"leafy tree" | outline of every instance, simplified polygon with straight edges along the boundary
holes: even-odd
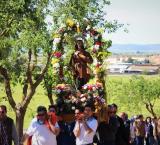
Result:
[[[160,98],[160,86],[159,84],[160,78],[156,79],[145,79],[142,77],[135,77],[131,80],[130,81],[130,85],[132,89],[131,88],[130,93],[134,94],[136,98],[138,98],[140,102],[142,102],[145,106],[146,108],[153,117],[157,116],[156,115],[156,114],[154,110],[154,105],[156,100]]]
[[[113,97],[116,102],[118,101],[123,107],[125,103],[125,105],[127,110],[133,112],[131,113],[135,113],[134,110],[140,112],[143,105],[144,106],[150,114],[155,117],[156,115],[156,113],[154,109],[155,102],[160,99],[160,87],[159,83],[160,79],[159,76],[157,80],[157,78],[145,78],[141,76],[134,76],[130,78],[128,80],[113,80],[111,83],[109,80],[108,85],[108,90],[109,96]]]
[[[51,53],[50,55],[51,46],[49,43],[49,35],[47,31],[46,23],[44,21],[46,16],[48,12],[47,8],[48,4],[48,0],[40,0],[42,1],[34,0],[24,0],[16,1],[10,0],[6,1],[2,0],[0,3],[0,47],[0,74],[2,78],[3,76],[3,81],[5,88],[6,93],[9,103],[13,109],[15,113],[16,117],[16,125],[20,139],[23,134],[23,126],[24,118],[28,105],[32,98],[35,93],[36,89],[43,79],[44,75],[47,70],[50,60]],[[21,84],[22,86],[23,93],[18,95],[20,101],[16,102],[14,97],[12,93],[13,89],[12,87],[17,84]]]

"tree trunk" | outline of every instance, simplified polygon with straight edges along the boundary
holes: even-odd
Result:
[[[17,132],[19,137],[19,141],[20,141],[23,135],[23,125],[24,123],[25,111],[24,111],[17,109],[16,112],[16,124]]]
[[[14,111],[16,115],[16,126],[19,138],[20,141],[23,135],[23,127],[24,119],[26,111],[27,108],[32,98],[35,93],[35,91],[38,86],[42,81],[46,72],[47,71],[51,56],[50,52],[49,54],[48,52],[48,56],[46,64],[42,71],[42,72],[39,76],[35,82],[34,84],[32,80],[32,75],[33,75],[30,69],[31,56],[31,52],[29,50],[29,61],[28,68],[26,73],[27,77],[27,80],[24,85],[23,90],[23,95],[21,103],[16,103],[12,95],[11,87],[10,84],[10,80],[11,78],[8,72],[8,70],[0,65],[0,74],[3,76],[4,80],[5,87],[6,93],[9,103],[14,110]],[[30,85],[30,88],[28,88],[28,85]],[[28,96],[27,94],[28,92]]]
[[[146,104],[146,108],[149,112],[149,114],[150,112],[152,116],[155,117],[156,117],[156,113],[155,113],[153,108],[154,106],[154,105],[150,103],[146,103],[145,106]]]

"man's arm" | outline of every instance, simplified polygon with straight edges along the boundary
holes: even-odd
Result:
[[[87,123],[84,119],[83,123],[84,127],[88,134],[93,133],[91,132],[96,132],[97,127],[98,125],[97,121],[93,121],[89,124],[87,124]]]
[[[18,136],[14,123],[12,125],[12,139],[14,143],[14,145],[19,145],[19,140]]]
[[[80,135],[80,130],[81,132],[80,127],[80,123],[81,122],[77,121],[74,129],[73,132],[75,136],[75,137],[79,137]]]
[[[23,145],[27,139],[29,139],[30,136],[29,135],[25,133],[22,138],[20,142],[20,145]]]
[[[31,139],[31,138],[33,135],[37,127],[36,124],[37,120],[35,117],[31,122],[30,126],[29,127],[25,133],[20,141],[20,145],[22,145],[27,141],[25,140]]]
[[[86,121],[83,121],[83,123],[84,127],[88,134],[89,134],[94,131],[88,126],[88,125]]]
[[[51,132],[52,130],[53,134],[58,135],[60,132],[60,130],[57,123],[54,125],[49,121],[49,123],[51,128]]]

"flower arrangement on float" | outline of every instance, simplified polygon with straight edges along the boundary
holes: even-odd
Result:
[[[61,78],[65,78],[63,73],[65,72],[63,70],[65,66],[64,61],[65,50],[64,52],[64,50],[66,42],[66,38],[70,35],[69,33],[73,34],[73,37],[75,37],[75,34],[81,34],[81,36],[87,40],[92,39],[93,44],[91,44],[90,48],[90,52],[91,52],[95,59],[94,70],[95,77],[99,77],[98,73],[102,72],[103,66],[102,68],[103,62],[101,56],[107,53],[109,53],[108,52],[105,47],[105,42],[103,42],[102,37],[102,31],[104,30],[99,30],[93,27],[91,21],[85,17],[82,23],[80,23],[76,20],[74,19],[68,18],[63,26],[57,32],[53,34],[53,45],[52,49],[53,51],[52,56],[52,60],[53,72],[58,75],[60,80],[63,80],[63,83],[53,87],[53,92],[57,97],[56,103],[58,109],[58,113],[68,114],[70,113],[74,113],[74,110],[76,107],[83,106],[87,103],[93,104],[96,109],[96,113],[104,104],[105,106],[105,98],[104,100],[105,94],[103,84],[98,82],[92,84],[88,84],[90,83],[84,85],[81,91],[78,90],[70,84],[68,84]]]
[[[57,96],[57,102],[58,112],[59,114],[66,113],[64,114],[70,113],[74,113],[76,107],[83,107],[87,104],[90,104],[95,106],[95,112],[99,112],[98,111],[104,104],[105,106],[105,99],[102,97],[104,97],[103,86],[101,83],[96,83],[94,84],[85,84],[81,92],[77,90],[75,90],[68,84],[58,84],[55,88],[54,86],[53,91]]]

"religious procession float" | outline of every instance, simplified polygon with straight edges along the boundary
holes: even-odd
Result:
[[[87,104],[93,105],[95,108],[95,114],[106,104],[106,94],[105,79],[106,75],[104,67],[105,62],[104,60],[109,54],[108,49],[111,45],[111,41],[103,40],[103,34],[104,30],[100,28],[95,28],[93,22],[85,17],[81,23],[74,19],[68,18],[65,23],[57,32],[53,34],[52,61],[52,69],[53,77],[57,77],[57,84],[53,85],[52,91],[56,98],[57,114],[63,116],[66,121],[73,120],[73,115],[75,108],[84,106]]]

